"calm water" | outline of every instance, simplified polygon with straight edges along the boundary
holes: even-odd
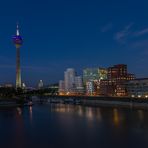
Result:
[[[58,147],[67,148],[83,148],[87,147],[94,148],[109,148],[113,147],[128,148],[148,148],[148,110],[138,110],[115,108],[101,107],[97,108],[89,107],[85,107],[69,105],[36,105],[32,107],[17,108],[13,109],[0,109],[0,147],[5,148],[26,148],[30,147],[35,148],[60,148]]]

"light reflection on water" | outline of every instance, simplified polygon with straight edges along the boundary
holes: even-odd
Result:
[[[105,107],[97,107],[95,108],[76,105],[54,104],[49,105],[36,105],[32,107],[28,107],[12,109],[8,109],[0,110],[0,122],[1,142],[3,147],[12,147],[19,148],[37,147],[35,148],[44,147],[55,147],[53,148],[60,147],[92,147],[90,148],[97,147],[105,148],[108,147],[124,147],[145,148],[148,144],[148,110],[129,109]]]
[[[22,115],[22,109],[19,107],[17,107],[17,109],[18,115]]]
[[[136,111],[138,112],[138,116],[140,121],[143,121],[144,119],[144,112],[145,111],[141,110]]]
[[[32,106],[30,106],[29,109],[30,120],[32,124],[32,115],[33,117],[32,112]]]
[[[78,115],[82,117],[86,117],[89,121],[90,120],[96,119],[101,120],[101,115],[100,108],[95,108],[95,111],[94,108],[90,107],[85,107],[85,108],[81,106],[79,106],[67,105],[62,104],[54,105],[56,104],[52,105],[51,110],[51,112],[67,113],[73,113]]]
[[[118,110],[119,109],[114,108],[113,111],[113,122],[115,126],[119,126],[120,122],[120,116]]]

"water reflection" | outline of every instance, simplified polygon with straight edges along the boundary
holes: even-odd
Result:
[[[50,111],[51,110],[53,112],[65,113],[69,113],[74,111],[74,107],[73,109],[70,105],[58,104],[52,104],[51,107]]]
[[[30,121],[32,124],[32,106],[29,106],[29,113]]]
[[[43,147],[55,147],[53,148],[65,147],[69,148],[70,147],[99,147],[103,148],[110,147],[117,145],[120,147],[134,147],[138,146],[144,148],[140,145],[148,145],[148,110],[136,110],[118,108],[102,107],[95,107],[97,108],[82,106],[75,105],[55,104],[46,105],[36,105],[28,107],[21,108],[17,108],[13,110],[1,111],[0,114],[0,132],[6,133],[5,139],[3,135],[0,137],[2,142],[4,141],[6,142],[11,140],[11,144],[7,147],[23,148],[23,147],[27,148],[31,145],[36,148]],[[7,139],[7,135],[10,135],[10,140]]]
[[[78,106],[77,110],[78,108],[78,115],[82,117],[84,114],[84,112],[81,106]]]
[[[115,126],[119,126],[120,122],[120,119],[118,109],[114,108],[113,111],[113,122]]]
[[[85,107],[81,106],[68,105],[60,104],[52,104],[50,110],[53,112],[61,113],[72,114],[77,114],[79,116],[84,118],[84,117],[88,120],[93,121],[95,119],[99,121],[103,120],[102,119],[102,116],[100,108]]]
[[[127,123],[129,124],[133,124],[132,128],[142,125],[143,121],[144,123],[146,119],[144,115],[144,113],[147,111],[141,110],[136,110],[126,109],[116,108],[98,107],[96,108],[83,106],[59,104],[52,104],[50,107],[51,112],[57,113],[60,114],[64,114],[66,118],[67,115],[71,116],[76,115],[74,116],[78,116],[81,118],[85,118],[88,123],[98,122],[98,123],[102,122],[102,124],[105,123],[111,123],[108,125],[113,126],[116,128],[122,128],[123,126],[127,127]],[[73,119],[74,118],[70,119],[73,120]]]
[[[85,116],[88,118],[86,119],[93,120],[94,118],[94,116],[93,111],[91,107],[87,107],[86,109]]]
[[[18,148],[22,147],[23,148],[24,142],[24,123],[23,118],[22,114],[23,116],[22,112],[22,108],[18,107],[19,108],[16,108],[17,113],[16,111],[16,116],[15,131],[14,136],[12,137],[15,147]]]
[[[17,107],[17,111],[18,115],[20,115],[21,117],[22,113],[22,109],[19,107]]]
[[[98,108],[96,110],[96,116],[97,120],[101,122],[102,118],[101,110],[102,109]]]
[[[143,110],[138,110],[138,116],[140,121],[143,121],[144,119],[144,114]]]

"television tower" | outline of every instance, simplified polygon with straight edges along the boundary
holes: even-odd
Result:
[[[17,23],[16,33],[17,34],[13,36],[13,41],[15,45],[16,49],[16,89],[21,88],[22,87],[21,80],[21,73],[20,58],[20,48],[23,42],[22,37],[21,38],[19,31],[19,27]]]

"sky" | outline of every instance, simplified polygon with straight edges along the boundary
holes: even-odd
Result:
[[[13,46],[12,37],[16,31],[16,23],[19,21],[20,33],[23,38],[23,45],[21,49],[22,80],[29,86],[35,86],[41,78],[46,85],[47,84],[55,83],[64,78],[64,71],[70,67],[76,69],[78,75],[81,75],[84,68],[91,67],[108,67],[117,64],[127,64],[129,73],[135,73],[137,77],[148,77],[148,30],[148,0],[69,0],[6,0],[4,1],[0,1],[0,84],[7,83],[15,83],[16,50],[14,44]]]

